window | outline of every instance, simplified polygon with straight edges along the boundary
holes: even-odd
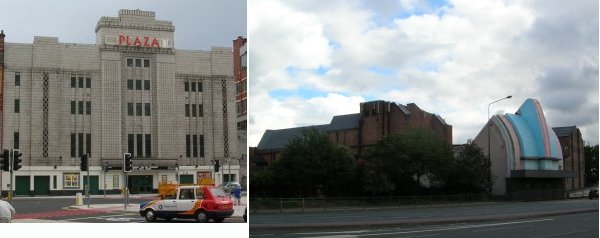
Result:
[[[137,134],[137,143],[136,141],[137,145],[137,156],[139,157],[143,157],[143,141],[142,134]]]
[[[127,110],[128,116],[133,116],[134,112],[134,108],[133,103],[127,103]]]
[[[197,115],[197,111],[196,104],[192,104],[191,106],[192,110],[192,117],[196,117]]]
[[[205,136],[201,135],[199,137],[200,143],[199,141],[200,149],[200,157],[202,157],[203,159],[204,155],[204,137]]]
[[[186,135],[186,157],[191,157],[191,154],[190,141],[191,143],[190,139],[190,135]]]
[[[113,189],[118,189],[119,187],[119,175],[113,175]]]
[[[67,173],[63,174],[63,188],[79,188],[79,174],[77,173]]]
[[[14,113],[19,113],[20,111],[20,99],[15,99],[14,104],[15,102],[14,107]]]
[[[82,76],[78,77],[78,86],[79,88],[83,88],[84,87],[83,83],[84,85],[84,80]]]
[[[71,157],[73,158],[77,157],[76,154],[76,135],[75,133],[71,133]]]
[[[185,117],[189,117],[190,111],[189,105],[190,106],[189,104],[185,104]]]
[[[244,54],[240,56],[241,60],[240,59],[241,68],[242,70],[247,68],[247,55],[245,51]]]
[[[142,82],[141,80],[137,80],[135,81],[136,85],[136,90],[141,90],[142,88]]]
[[[132,134],[128,134],[128,153],[131,153],[133,157],[134,147],[134,135]]]
[[[15,72],[15,86],[20,86],[20,72]]]
[[[181,200],[191,200],[195,199],[195,196],[194,189],[180,189],[180,193],[179,198]]]
[[[152,158],[151,151],[151,134],[145,134],[145,147],[146,157],[150,158],[151,156]]]
[[[144,66],[145,68],[149,68],[150,66],[150,61],[148,59],[144,59]]]
[[[198,115],[199,117],[203,117],[203,104],[199,104],[198,107],[199,107],[198,110]]]
[[[167,181],[167,175],[161,175],[161,182],[166,183]]]
[[[198,92],[202,92],[202,82],[198,82]]]
[[[187,92],[189,91],[189,82],[184,82],[184,91]]]
[[[76,114],[76,101],[71,101],[71,114],[74,114],[72,115]]]
[[[90,77],[86,77],[86,88],[91,88],[91,78]]]
[[[151,114],[151,110],[150,103],[144,103],[145,115],[146,116],[150,116]]]
[[[15,149],[19,149],[20,144],[19,141],[19,132],[14,132],[14,147]]]
[[[144,80],[144,90],[150,90],[150,80]]]
[[[89,134],[86,134],[86,153],[91,155],[91,134],[87,133]]]
[[[136,115],[138,116],[142,116],[142,103],[136,103]]]
[[[196,82],[191,82],[191,91],[194,92],[196,91]]]
[[[72,75],[71,78],[71,88],[76,88],[77,84],[77,80],[75,75]]]
[[[128,58],[127,61],[127,67],[133,67],[133,59]]]
[[[141,67],[142,65],[141,66],[142,62],[141,64],[141,59],[135,59],[136,65],[136,67]]]
[[[198,143],[197,139],[197,135],[193,135],[192,137],[193,145],[193,156],[194,158],[198,157],[198,152],[197,147]]]
[[[133,90],[133,81],[132,79],[128,79],[127,82],[127,89],[129,90]]]
[[[78,114],[83,114],[83,101],[78,101]]]
[[[79,156],[83,155],[84,153],[84,145],[83,147],[84,143],[84,138],[83,133],[79,133],[78,136],[78,148]]]
[[[55,174],[53,177],[53,189],[57,189],[57,177]]]
[[[89,115],[91,114],[91,103],[90,101],[86,101],[86,114]]]

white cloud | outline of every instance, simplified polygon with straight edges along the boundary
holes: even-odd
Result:
[[[453,128],[453,143],[463,143],[469,138],[474,138],[486,120],[488,103],[511,94],[512,99],[492,105],[491,112],[503,111],[512,114],[528,97],[541,100],[549,125],[554,126],[578,125],[581,129],[585,140],[598,144],[598,3],[594,1],[577,1],[567,6],[551,1],[502,1],[498,0],[482,1],[453,0],[439,9],[426,9],[423,14],[393,19],[393,15],[399,12],[415,12],[432,6],[414,1],[384,1],[375,5],[368,1],[329,1],[325,4],[315,4],[321,1],[262,2],[272,8],[267,12],[253,13],[251,4],[250,38],[257,42],[251,45],[251,90],[266,91],[276,88],[292,88],[303,87],[346,95],[395,101],[404,104],[413,102],[425,110],[442,116]],[[295,112],[290,114],[285,127],[303,125],[316,120],[315,113],[328,119],[315,124],[327,123],[335,112],[322,106],[338,103],[329,95],[319,100],[329,99],[331,103],[311,104],[311,98],[282,99],[281,105]],[[321,65],[329,66],[329,71],[321,76],[312,71]],[[293,76],[284,71],[289,65],[301,69]],[[269,124],[261,124],[253,137],[260,137]],[[368,71],[372,66],[391,73],[379,74]],[[288,54],[281,54],[281,49],[295,48]],[[290,106],[294,100],[303,102],[301,106]],[[253,93],[250,107],[262,107],[253,102]],[[271,116],[271,110],[265,108],[262,112]],[[260,21],[260,29],[252,25]]]

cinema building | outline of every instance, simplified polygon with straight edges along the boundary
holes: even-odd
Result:
[[[154,12],[138,10],[120,10],[117,17],[101,17],[95,28],[96,44],[63,43],[56,37],[34,37],[33,44],[17,43],[5,43],[3,58],[1,149],[16,148],[22,150],[23,167],[14,173],[14,189],[17,196],[74,194],[82,191],[86,172],[80,172],[80,156],[90,154],[90,189],[92,193],[117,193],[124,186],[123,153],[133,153],[133,171],[127,174],[129,190],[135,193],[155,193],[160,182],[177,181],[184,183],[194,183],[202,177],[214,178],[217,184],[229,180],[238,181],[240,172],[236,124],[235,83],[233,77],[233,59],[231,47],[214,47],[207,51],[175,49],[174,34],[175,28],[171,21],[156,20]],[[3,172],[1,178],[2,193],[6,195],[10,179],[8,172]],[[214,164],[218,159],[222,167],[215,173]],[[7,41],[10,41],[10,32],[5,32]]]

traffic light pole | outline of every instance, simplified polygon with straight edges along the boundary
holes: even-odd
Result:
[[[13,191],[14,186],[13,185],[13,168],[14,162],[13,164],[14,155],[14,151],[12,148],[10,151],[10,158],[9,162],[10,170],[10,186],[8,196],[9,201],[13,202],[12,201]]]
[[[87,182],[86,188],[87,204],[88,208],[90,208],[90,171],[89,167],[90,163],[89,164],[90,158],[89,154],[86,159],[87,161],[87,167],[88,165],[87,172]]]

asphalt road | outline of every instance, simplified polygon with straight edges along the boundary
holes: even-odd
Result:
[[[28,198],[20,198],[16,197],[10,204],[14,207],[18,214],[25,214],[56,211],[70,206],[75,205],[75,198],[38,197]],[[90,201],[91,204],[123,204],[123,198],[91,198]],[[130,204],[138,204],[144,202],[151,201],[153,198],[130,198],[129,200]],[[87,204],[87,201],[84,197],[84,204]]]
[[[372,210],[332,211],[323,212],[276,214],[249,214],[250,231],[264,229],[287,229],[322,228],[368,226],[397,225],[415,225],[448,223],[457,221],[464,222],[502,220],[549,215],[579,211],[598,211],[598,200],[580,199],[533,202],[505,202],[474,205],[451,206],[445,207],[391,208]]]
[[[463,237],[467,238],[484,237],[488,238],[503,237],[509,237],[513,238],[526,237],[551,238],[560,237],[576,238],[591,237],[598,237],[599,234],[598,229],[599,216],[598,212],[585,213],[551,216],[537,218],[487,222],[458,223],[439,225],[433,225],[413,227],[388,227],[373,229],[375,228],[354,228],[296,231],[283,231],[269,232],[251,231],[250,237],[262,238],[283,237],[333,237],[342,238],[365,237]]]

